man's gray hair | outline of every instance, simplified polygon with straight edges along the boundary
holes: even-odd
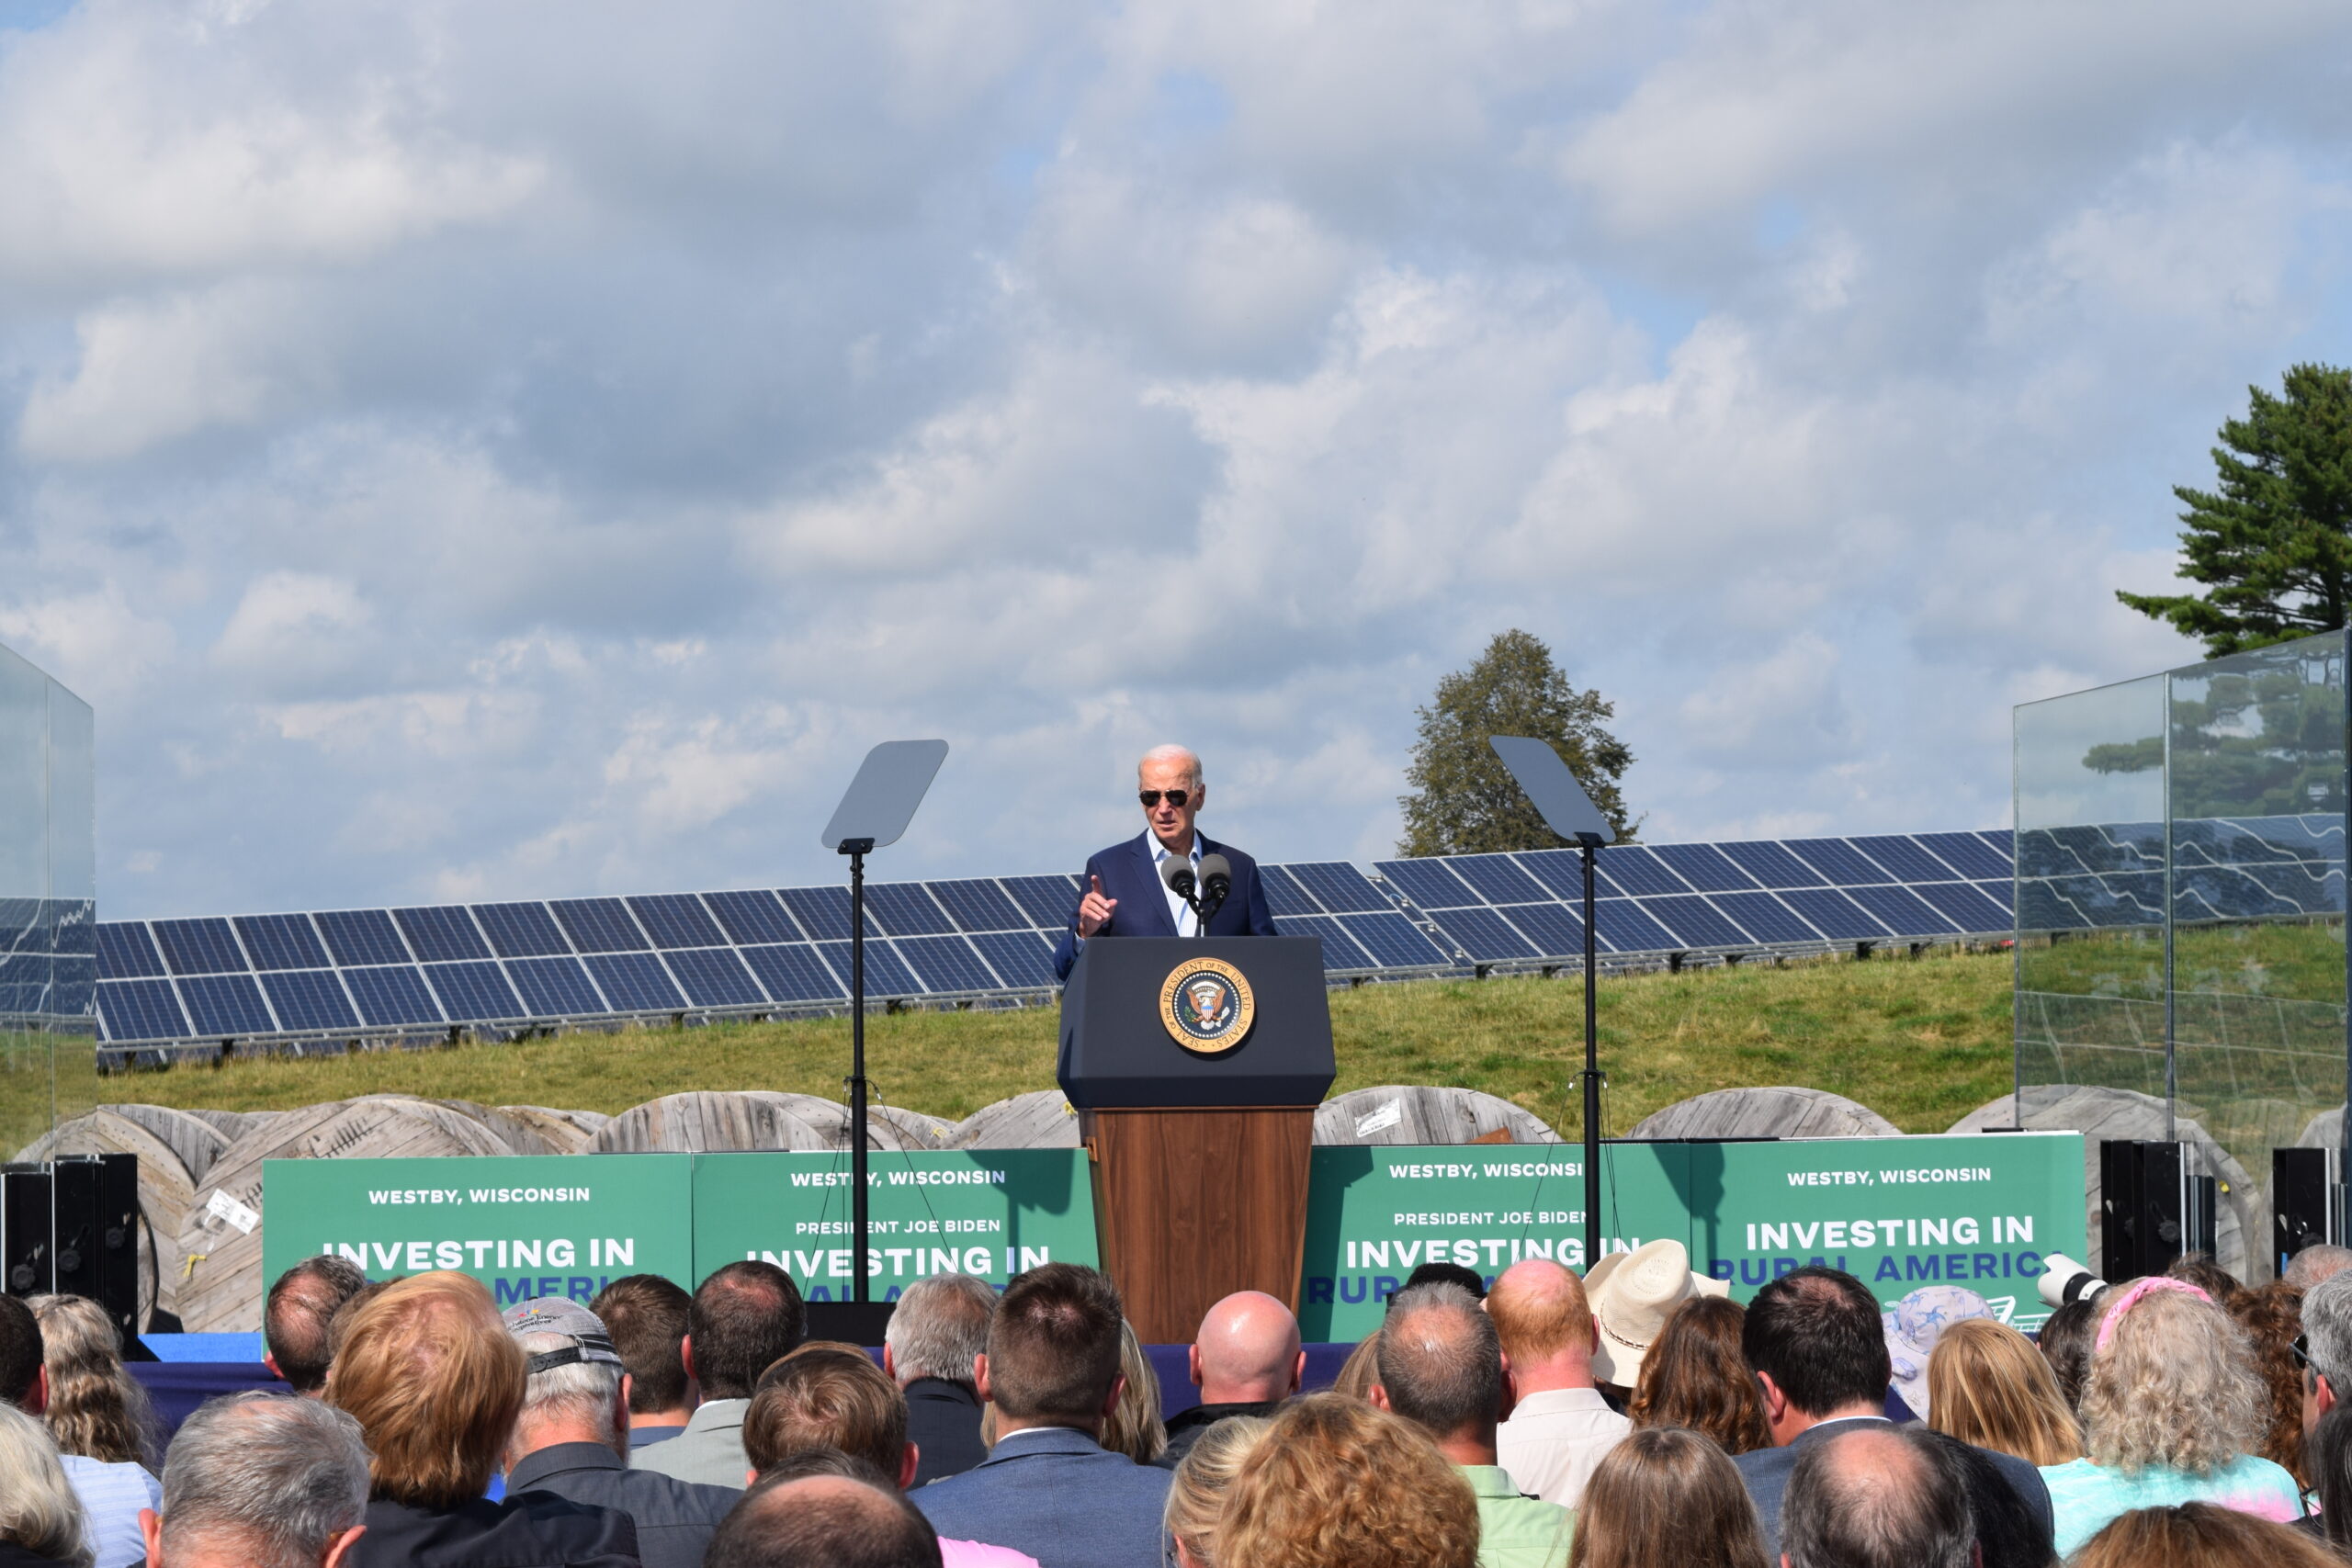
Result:
[[[248,1392],[213,1399],[182,1424],[167,1450],[163,1476],[162,1547],[165,1565],[187,1561],[199,1546],[217,1555],[227,1543],[253,1568],[315,1568],[337,1535],[365,1523],[369,1481],[369,1458],[360,1426],[350,1414],[317,1400]]]
[[[571,1419],[592,1425],[616,1445],[622,1434],[618,1400],[625,1367],[608,1362],[579,1360],[529,1374],[516,1428],[527,1422]],[[572,1348],[579,1343],[571,1335],[552,1332],[535,1332],[517,1336],[516,1342],[526,1357]]]
[[[1923,1430],[1872,1424],[1806,1447],[1790,1474],[1781,1516],[1782,1548],[1790,1568],[1972,1568],[1976,1553],[1976,1527],[1967,1493],[1968,1478],[1961,1461]]]
[[[2316,1243],[2306,1247],[2292,1256],[2283,1276],[2286,1282],[2299,1290],[2307,1292],[2352,1266],[2352,1249],[2333,1244]]]
[[[932,1378],[970,1385],[976,1382],[975,1359],[986,1350],[989,1329],[998,1293],[986,1281],[969,1274],[944,1272],[920,1279],[902,1292],[886,1328],[885,1342],[891,1354],[894,1377],[902,1386],[919,1378]]]
[[[2325,1377],[2340,1399],[2352,1396],[2352,1270],[2330,1275],[2303,1294],[2300,1317],[2312,1371]]]
[[[1391,1299],[1375,1353],[1378,1380],[1392,1411],[1442,1438],[1472,1425],[1492,1425],[1498,1417],[1503,1384],[1500,1346],[1494,1325],[1475,1296],[1457,1283],[1435,1282],[1401,1291]]]
[[[1182,762],[1186,764],[1193,789],[1204,788],[1204,774],[1201,760],[1195,752],[1181,745],[1170,743],[1156,746],[1146,752],[1138,761],[1138,773],[1143,766],[1157,761]]]

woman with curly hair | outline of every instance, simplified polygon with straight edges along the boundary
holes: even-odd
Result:
[[[2079,1458],[2083,1452],[2079,1427],[2047,1361],[2022,1334],[1990,1317],[1954,1322],[1938,1337],[1928,1364],[1928,1427],[1974,1446],[2011,1455],[2037,1466],[2059,1465]]]
[[[2244,1332],[2201,1289],[2177,1280],[2148,1277],[2114,1289],[2103,1296],[2082,1408],[2086,1458],[2041,1469],[2052,1498],[2057,1553],[2068,1557],[2118,1516],[2136,1509],[2202,1501],[2282,1523],[2301,1516],[2299,1488],[2290,1473],[2256,1452],[2268,1429],[2268,1393],[2255,1370]]]
[[[2302,1425],[2302,1372],[2293,1347],[2301,1331],[2300,1290],[2280,1280],[2241,1292],[2225,1308],[2248,1336],[2256,1371],[2268,1389],[2267,1436],[2252,1450],[2281,1465],[2307,1488],[2312,1483],[2306,1467]]]
[[[1476,1568],[1480,1526],[1476,1498],[1467,1481],[1419,1428],[1363,1401],[1326,1391],[1294,1401],[1272,1418],[1256,1451],[1230,1484],[1211,1543],[1215,1562],[1238,1568]]]
[[[1625,1411],[1634,1428],[1685,1427],[1711,1437],[1727,1454],[1736,1455],[1771,1448],[1758,1387],[1740,1348],[1746,1308],[1726,1297],[1695,1295],[1679,1303],[1668,1314],[1658,1336],[1642,1359],[1637,1384]]]
[[[74,1295],[41,1294],[27,1301],[40,1325],[50,1392],[45,1420],[61,1451],[111,1464],[134,1464],[152,1469],[154,1442],[153,1410],[144,1390],[130,1376],[120,1358],[116,1326],[97,1302]]]

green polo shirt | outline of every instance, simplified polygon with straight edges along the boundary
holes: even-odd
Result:
[[[1474,1491],[1480,1523],[1479,1568],[1564,1568],[1568,1557],[1574,1517],[1569,1509],[1521,1494],[1509,1473],[1498,1466],[1456,1466]]]

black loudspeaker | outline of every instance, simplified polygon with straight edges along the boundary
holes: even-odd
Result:
[[[97,1301],[115,1323],[121,1344],[127,1348],[137,1331],[138,1276],[138,1174],[136,1156],[125,1154],[60,1157],[52,1167],[55,1290]]]
[[[2272,1179],[2274,1267],[2282,1275],[2293,1256],[2307,1247],[2321,1243],[2344,1244],[2346,1233],[2346,1192],[2343,1181],[2341,1150],[2334,1148],[2278,1147],[2272,1149]]]
[[[896,1303],[891,1302],[812,1301],[805,1303],[805,1322],[808,1338],[837,1340],[865,1348],[880,1348]]]
[[[26,1296],[49,1292],[54,1288],[52,1187],[50,1167],[32,1165],[0,1166],[0,1290],[12,1296]]]
[[[2189,1253],[2212,1254],[2215,1245],[2217,1178],[2198,1172],[2199,1160],[2192,1145],[2177,1143],[2110,1140],[2101,1142],[2102,1223],[2101,1276],[2112,1281],[2161,1273],[2176,1259]]]

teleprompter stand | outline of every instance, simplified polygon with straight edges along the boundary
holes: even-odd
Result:
[[[1122,1292],[1128,1318],[1144,1343],[1189,1343],[1209,1306],[1233,1292],[1255,1289],[1298,1307],[1313,1118],[1336,1073],[1319,942],[1310,938],[1177,939],[1106,937],[1088,942],[1064,991],[1057,1077],[1079,1116],[1089,1156],[1102,1260]],[[1181,1044],[1169,1010],[1182,1002],[1170,992],[1204,960],[1230,967],[1247,989],[1251,1021],[1229,1039]]]
[[[848,1303],[809,1303],[808,1322],[812,1335],[865,1346],[880,1345],[889,1313],[889,1304],[871,1303],[868,1267],[868,1086],[865,1056],[864,856],[900,838],[949,750],[944,739],[885,742],[870,750],[820,838],[824,846],[850,858],[849,933],[852,956],[851,998],[853,1056],[849,1088],[848,1140],[851,1153],[854,1295]]]

